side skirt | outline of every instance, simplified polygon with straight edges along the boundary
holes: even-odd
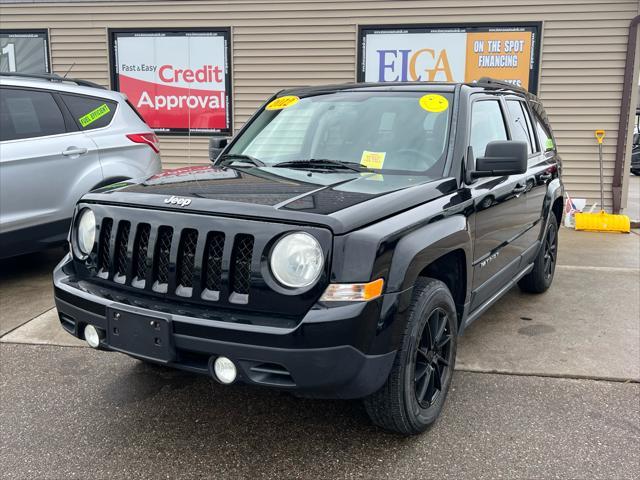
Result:
[[[492,296],[474,310],[463,320],[462,325],[466,328],[478,318],[490,307],[505,294],[518,283],[519,280],[533,269],[534,265],[531,263],[518,273],[507,283]]]

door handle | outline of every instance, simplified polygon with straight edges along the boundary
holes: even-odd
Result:
[[[62,155],[67,156],[80,155],[85,154],[89,151],[88,150],[87,148],[80,147],[82,148],[74,147],[69,147],[64,152],[63,150]]]

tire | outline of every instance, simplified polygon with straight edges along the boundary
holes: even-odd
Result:
[[[543,241],[539,252],[534,261],[534,266],[532,271],[521,279],[518,284],[522,291],[530,293],[543,293],[548,289],[553,281],[557,259],[558,247],[558,226],[556,218],[554,214],[550,212],[550,217]]]
[[[640,176],[640,169],[633,169],[632,168],[631,173],[636,176]]]
[[[401,347],[397,354],[387,381],[380,390],[364,399],[364,406],[370,418],[375,425],[387,430],[405,435],[417,434],[425,431],[436,421],[443,407],[450,385],[454,369],[457,344],[457,318],[455,304],[448,287],[441,281],[429,278],[420,278],[414,286],[413,298],[408,312],[408,320],[402,338]],[[431,340],[434,336],[439,347],[434,348]],[[440,389],[437,389],[437,378],[440,378]]]

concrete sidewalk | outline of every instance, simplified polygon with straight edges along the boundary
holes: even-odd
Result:
[[[64,255],[63,249],[53,249],[48,251],[6,259],[0,261],[0,337],[48,310],[54,307],[52,283],[52,272],[54,267]]]
[[[579,232],[563,228],[560,232],[559,260],[553,285],[544,295],[526,294],[515,288],[511,291],[471,326],[460,339],[457,368],[466,370],[583,378],[630,380],[640,381],[640,236],[636,234],[614,234]]]

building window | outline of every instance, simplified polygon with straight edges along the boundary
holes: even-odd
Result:
[[[32,74],[45,74],[50,73],[50,67],[48,43],[49,43],[47,30],[10,30],[2,29],[0,32],[0,72],[7,73],[14,72]]]

